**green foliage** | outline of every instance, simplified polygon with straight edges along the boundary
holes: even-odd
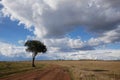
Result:
[[[27,47],[26,51],[31,52],[37,52],[35,53],[40,52],[45,53],[47,50],[46,46],[41,42],[36,40],[29,40],[25,43],[25,47],[26,45]]]

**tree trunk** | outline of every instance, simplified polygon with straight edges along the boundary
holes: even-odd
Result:
[[[32,63],[32,67],[35,67],[35,62],[34,64],[35,58],[35,57],[37,54],[37,52],[35,52],[34,54],[33,52],[32,58],[33,56]]]
[[[34,61],[35,59],[35,55],[32,60],[32,67],[35,67]]]

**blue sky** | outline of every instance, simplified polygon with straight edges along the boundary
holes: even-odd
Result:
[[[21,40],[25,40],[28,35],[31,35],[32,37],[33,33],[32,32],[26,29],[25,29],[24,25],[20,24],[22,25],[18,25],[18,21],[11,21],[10,18],[6,17],[2,17],[2,19],[0,20],[2,20],[0,24],[0,40],[6,42],[13,44],[18,45],[18,41]]]
[[[103,56],[107,56],[102,58],[103,59],[105,58],[110,59],[116,59],[120,56],[119,52],[120,48],[120,17],[120,4],[119,6],[120,1],[119,0],[113,1],[105,0],[86,0],[88,1],[79,0],[75,2],[74,0],[59,1],[53,0],[48,0],[34,1],[30,0],[26,1],[17,0],[13,1],[7,0],[2,0],[0,3],[0,44],[1,42],[0,51],[0,57],[11,57],[11,53],[14,58],[16,57],[20,57],[27,56],[23,59],[31,57],[29,56],[31,55],[26,54],[24,47],[24,42],[29,39],[34,39],[39,40],[43,42],[47,45],[48,49],[48,53],[53,53],[51,54],[41,56],[42,59],[47,58],[49,59],[55,59],[56,54],[54,53],[63,53],[56,56],[63,57],[66,53],[70,53],[70,56],[65,58],[69,59],[74,57],[71,55],[77,54],[79,57],[82,53],[87,56],[89,57],[85,57],[81,55],[81,58],[90,58],[94,59],[98,58],[98,55],[102,57]],[[106,50],[110,51],[113,54],[106,55],[107,54]],[[100,49],[101,54],[97,54],[97,53]],[[94,53],[94,57],[90,57],[92,56],[91,52]],[[115,53],[116,51],[116,55],[113,55]],[[51,55],[54,56],[51,58]],[[90,52],[85,52],[88,51]]]
[[[83,27],[79,27],[75,29],[67,34],[69,36],[72,38],[77,39],[75,38],[80,38],[84,41],[86,41],[90,39],[91,37],[95,37],[95,35],[91,33],[86,31]]]
[[[21,24],[22,25],[18,25],[19,22],[17,21],[11,21],[9,17],[2,17],[1,20],[0,27],[1,25],[0,30],[0,40],[6,42],[11,43],[17,45],[18,45],[18,41],[21,40],[26,40],[27,36],[29,35],[30,36],[34,36],[33,32],[27,29],[25,29],[25,25]],[[80,38],[84,41],[86,41],[90,39],[91,37],[95,37],[95,35],[93,35],[90,33],[84,30],[86,29],[79,27],[76,29],[75,29],[67,34],[65,36],[69,37],[73,39]]]
[[[4,42],[10,43],[16,45],[21,45],[17,42],[20,40],[26,40],[26,39],[28,35],[30,36],[34,36],[33,32],[29,30],[25,29],[25,25],[21,24],[22,25],[18,25],[18,21],[11,21],[9,17],[3,17],[1,18],[0,29],[0,40]],[[79,28],[75,29],[67,34],[66,36],[71,38],[74,39],[79,38],[83,41],[87,41],[92,37],[96,37],[96,35],[86,31],[85,30],[84,28],[78,27]],[[110,49],[120,49],[120,45],[117,43],[110,43],[112,44],[108,44],[103,48]],[[101,45],[99,48],[98,46],[98,49],[102,49]]]

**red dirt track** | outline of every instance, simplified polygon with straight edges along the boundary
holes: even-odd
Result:
[[[63,68],[56,66],[51,66],[51,68],[47,69],[49,68],[42,70],[36,70],[23,73],[19,74],[12,75],[8,77],[1,79],[0,80],[72,80],[70,78],[70,74],[69,76],[68,71]]]

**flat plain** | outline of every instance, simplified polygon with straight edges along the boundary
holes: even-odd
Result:
[[[59,61],[35,61],[36,66],[35,68],[31,67],[31,61],[20,61],[14,62],[0,62],[0,80],[120,80],[120,61],[102,61],[88,60],[70,61],[61,61],[57,60]]]

